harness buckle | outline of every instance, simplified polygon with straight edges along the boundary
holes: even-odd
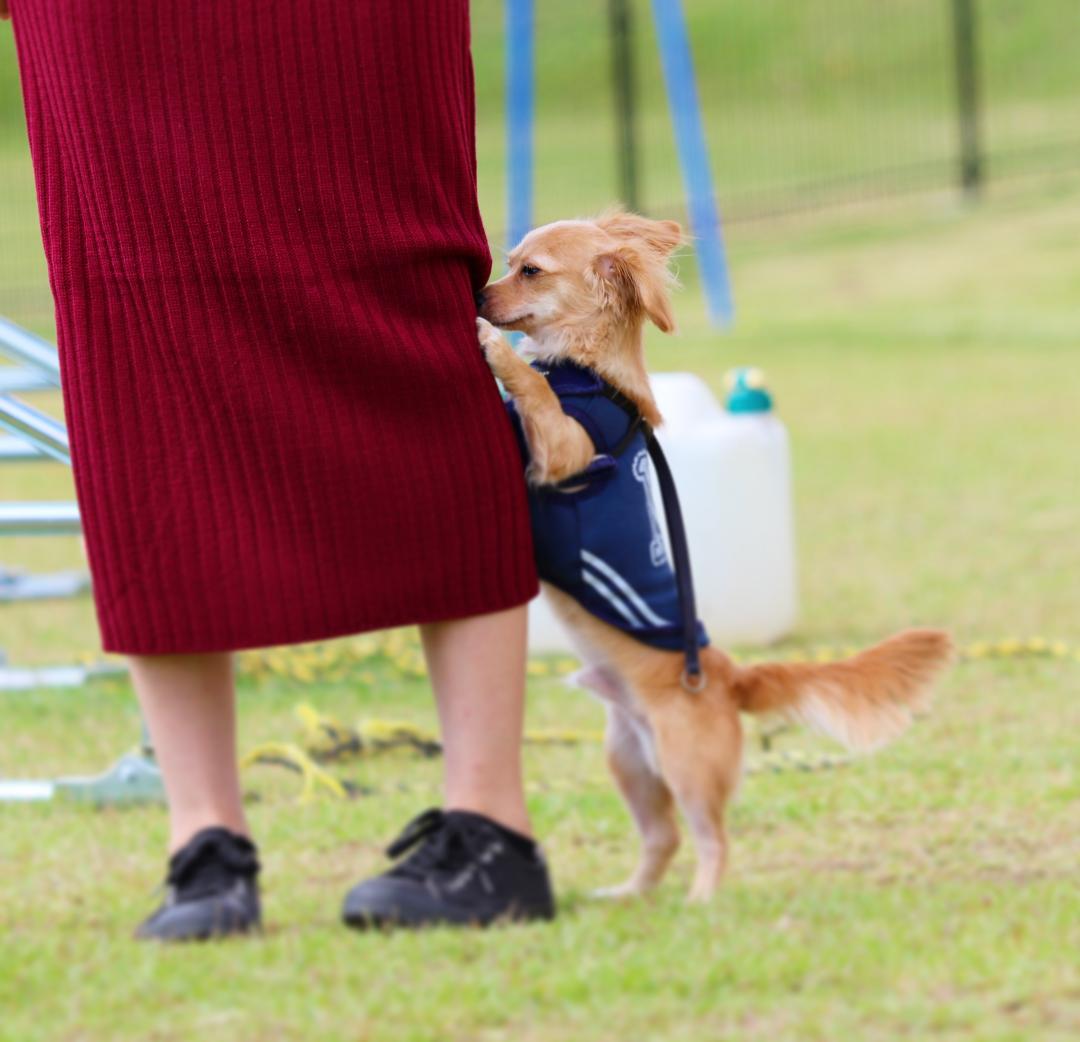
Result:
[[[698,670],[691,675],[685,666],[681,672],[680,681],[681,685],[686,692],[693,694],[697,694],[704,690],[709,680],[703,670]]]

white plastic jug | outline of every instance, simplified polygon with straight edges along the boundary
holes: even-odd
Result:
[[[691,373],[662,373],[652,376],[653,391],[665,423],[656,431],[676,481],[690,548],[698,613],[715,644],[767,644],[790,632],[797,617],[797,591],[788,434],[775,413],[760,370],[740,369],[727,374],[727,408],[721,407],[706,384]],[[533,601],[530,608],[530,649],[538,652],[571,650],[559,623],[542,597]],[[663,520],[659,488],[653,475],[653,498]]]

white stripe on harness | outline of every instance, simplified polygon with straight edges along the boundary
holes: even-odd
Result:
[[[642,624],[639,618],[635,615],[627,604],[606,584],[598,578],[583,569],[582,576],[584,581],[609,602],[616,611],[632,626],[636,628],[642,628]]]
[[[589,551],[583,548],[581,554],[583,561],[591,565],[618,587],[618,588],[645,617],[648,621],[657,626],[673,625],[669,621],[660,617],[651,609],[647,603],[621,575],[606,562]]]

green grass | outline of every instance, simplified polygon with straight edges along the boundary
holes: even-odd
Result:
[[[363,937],[337,927],[338,899],[353,880],[380,867],[380,846],[409,815],[438,798],[438,764],[397,756],[339,769],[376,791],[356,802],[296,804],[292,777],[261,767],[247,775],[252,820],[265,850],[268,933],[262,941],[180,951],[147,950],[128,941],[129,928],[150,909],[162,862],[164,818],[158,809],[100,813],[65,805],[4,807],[0,891],[0,1038],[18,1040],[186,1039],[213,1032],[236,1039],[544,1040],[806,1040],[924,1038],[979,1040],[1073,1039],[1080,1024],[1080,975],[1070,954],[1080,945],[1080,784],[1076,763],[1080,661],[1007,660],[960,664],[943,684],[936,710],[892,750],[833,772],[750,776],[734,812],[732,874],[710,909],[683,905],[692,860],[686,853],[655,900],[614,907],[589,900],[589,888],[618,879],[634,858],[631,830],[594,744],[528,750],[529,800],[564,902],[555,925],[480,933]],[[708,330],[690,264],[678,305],[683,334],[648,344],[654,368],[693,367],[717,387],[727,365],[751,360],[766,366],[793,437],[803,609],[799,630],[778,655],[817,644],[860,644],[908,623],[947,624],[961,641],[1038,634],[1080,644],[1080,492],[1076,469],[1080,266],[1073,246],[1080,231],[1080,190],[1065,182],[992,198],[975,210],[942,200],[741,231],[732,242],[740,322],[729,336]],[[32,777],[99,769],[135,738],[136,718],[127,683],[101,682],[84,691],[5,695],[0,774]],[[243,746],[296,736],[292,706],[305,699],[347,720],[373,715],[434,723],[427,685],[387,671],[314,685],[279,677],[242,683]],[[2,608],[4,646],[20,661],[56,661],[96,646],[92,609],[87,601]],[[599,709],[550,678],[530,683],[531,724],[596,729]],[[4,494],[49,497],[70,494],[68,475],[57,466],[6,468]],[[75,541],[22,539],[5,545],[5,559],[43,568],[80,562]]]
[[[616,907],[589,900],[589,889],[617,880],[633,863],[632,832],[594,744],[527,751],[530,806],[551,860],[563,906],[554,925],[488,932],[362,937],[337,926],[338,900],[353,880],[382,866],[380,847],[410,815],[438,798],[438,764],[397,755],[338,769],[376,791],[356,802],[297,804],[294,779],[268,767],[247,774],[251,819],[264,849],[268,934],[260,941],[184,950],[146,949],[127,940],[132,925],[155,904],[166,827],[160,809],[96,812],[68,805],[0,806],[0,1041],[113,1042],[221,1037],[246,1040],[516,1042],[941,1040],[1066,1042],[1080,1034],[1080,791],[1075,740],[1080,726],[1080,662],[1012,659],[960,664],[944,682],[934,712],[892,749],[844,768],[809,774],[751,775],[734,810],[732,873],[708,910],[682,904],[692,865],[687,852],[655,899]],[[961,642],[1038,634],[1080,646],[1080,413],[1080,258],[1080,185],[1066,177],[997,189],[976,209],[942,195],[815,218],[733,228],[729,237],[739,323],[725,336],[708,328],[691,260],[684,261],[678,338],[650,337],[652,368],[693,368],[718,389],[727,366],[751,361],[766,367],[792,436],[803,614],[797,632],[776,653],[867,642],[908,623],[948,625]],[[0,775],[26,777],[98,771],[137,737],[137,719],[127,682],[99,682],[86,689],[1,695]],[[305,700],[348,721],[370,715],[434,724],[427,684],[381,667],[331,682],[246,678],[241,685],[242,747],[297,736],[292,707]],[[545,217],[598,208],[610,197],[606,94],[570,90],[551,64],[541,130],[540,206]],[[0,306],[47,335],[51,321],[25,154],[16,140],[0,148],[0,233]],[[1008,89],[1049,123],[1070,110],[1070,69],[1044,46],[1076,5],[997,3],[989,26],[1016,82]],[[15,662],[59,662],[97,647],[92,608],[86,601],[0,606],[0,643]],[[490,228],[502,226],[496,6],[477,1],[481,190]],[[596,729],[600,709],[551,677],[530,681],[531,725]],[[723,90],[752,72],[756,89],[805,93],[788,60],[706,68],[704,90]],[[1,498],[70,498],[70,474],[55,465],[0,470]],[[76,540],[7,539],[2,561],[36,569],[85,566]],[[654,199],[677,199],[676,178],[661,138],[652,136],[647,171]],[[557,19],[600,20],[588,5],[543,0],[545,44],[553,54]],[[744,46],[773,32],[773,4],[745,5]],[[559,55],[586,70],[603,57],[582,33],[568,32]],[[699,54],[726,28],[693,2]],[[806,101],[817,115],[839,101],[823,87]],[[839,148],[826,125],[822,170]],[[747,101],[730,125],[749,127],[755,112]],[[58,395],[32,396],[57,413]],[[655,97],[646,116],[663,131]]]

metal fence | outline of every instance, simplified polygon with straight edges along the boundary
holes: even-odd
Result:
[[[809,5],[784,0],[685,0],[720,207],[729,222],[955,185],[971,195],[996,179],[1080,165],[1080,4],[1072,0],[822,0]],[[616,197],[649,212],[678,213],[681,189],[650,9],[666,0],[541,0],[536,5],[538,218],[588,211]],[[480,125],[495,136],[502,116],[501,80],[479,55]],[[500,50],[501,0],[474,0],[474,41],[479,52]]]
[[[699,95],[720,206],[727,225],[783,213],[950,186],[972,193],[997,180],[1036,172],[1080,168],[1080,9],[1078,0],[814,0],[683,0],[693,45]],[[535,218],[541,220],[596,211],[617,198],[654,213],[681,214],[683,192],[649,6],[671,0],[539,0],[534,4],[537,104]],[[52,308],[41,250],[10,32],[0,26],[0,312],[45,335],[51,334]],[[504,52],[506,0],[472,0],[481,202],[493,244],[502,245],[506,226]]]
[[[809,6],[784,0],[757,0],[752,4],[714,3],[705,29],[706,4],[695,5],[700,44],[697,55],[706,111],[710,117],[718,193],[729,221],[950,185],[972,195],[993,179],[1080,163],[1080,4],[1055,0],[822,0]],[[627,75],[617,57],[633,50],[633,43],[612,47],[617,112],[627,112]],[[608,0],[614,28],[631,26],[642,5],[631,0]],[[636,195],[643,206],[666,201],[652,196],[647,177]],[[625,156],[620,168],[647,166]]]

